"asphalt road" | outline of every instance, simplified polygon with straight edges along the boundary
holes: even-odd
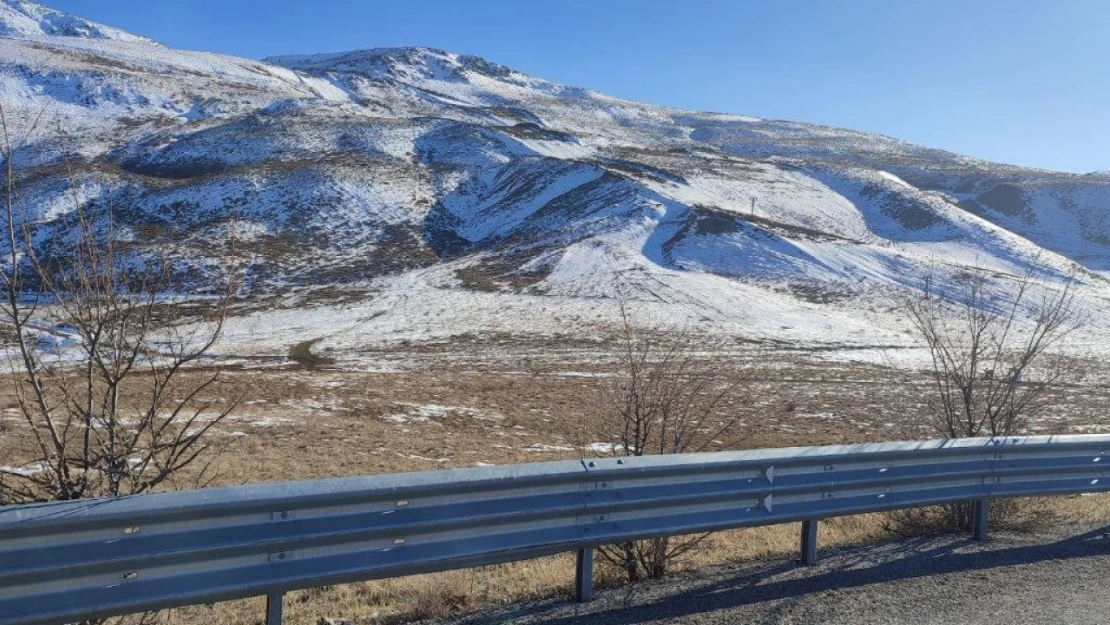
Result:
[[[786,558],[760,560],[632,586],[598,591],[591,604],[575,605],[564,599],[511,606],[500,610],[476,614],[455,622],[468,625],[511,623],[537,625],[629,625],[645,623],[740,624],[807,624],[1022,625],[1028,624],[1097,625],[1110,622],[1110,528],[1070,528],[1035,534],[994,534],[984,545],[958,537],[921,538],[822,552],[817,566],[805,568]]]

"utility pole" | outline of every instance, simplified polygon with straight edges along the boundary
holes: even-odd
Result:
[[[755,217],[756,198],[752,196],[751,201],[751,216]]]

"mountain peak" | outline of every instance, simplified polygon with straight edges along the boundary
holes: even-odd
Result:
[[[0,37],[22,38],[47,36],[56,37],[69,37],[151,43],[156,43],[149,39],[56,10],[28,0],[0,0]]]
[[[435,48],[423,47],[397,47],[393,48],[377,48],[335,53],[278,56],[266,58],[265,62],[303,71],[330,71],[365,74],[377,77],[400,77],[445,80],[461,80],[465,72],[478,73],[493,77],[503,78],[517,73],[509,68],[475,56],[462,55]]]

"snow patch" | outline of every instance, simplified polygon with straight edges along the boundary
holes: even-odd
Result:
[[[424,423],[450,416],[457,416],[479,420],[496,421],[505,418],[500,414],[494,411],[464,406],[434,404],[417,404],[401,402],[395,402],[394,405],[404,407],[403,411],[379,416],[382,420],[395,423]]]

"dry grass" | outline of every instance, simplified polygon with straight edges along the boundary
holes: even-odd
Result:
[[[590,354],[582,344],[572,344],[566,362],[551,363],[549,346],[498,346],[518,356],[510,362],[475,351],[459,354],[458,345],[413,347],[404,357],[433,365],[396,373],[373,373],[303,368],[228,371],[228,382],[247,396],[219,431],[235,443],[221,462],[220,483],[262,482],[573,458],[581,424],[599,397],[598,379],[581,374],[606,368],[600,349]],[[896,420],[920,400],[906,385],[905,378],[875,367],[829,363],[792,357],[756,370],[755,402],[736,400],[729,409],[742,411],[743,423],[734,438],[721,441],[719,448],[745,448],[872,441],[897,438]],[[517,563],[293,592],[286,595],[286,623],[314,625],[320,617],[342,618],[360,623],[393,623],[462,613],[528,599],[571,595],[574,573],[572,554]],[[717,533],[678,567],[680,573],[718,564],[795,552],[798,548],[798,523]],[[1041,425],[1045,431],[1104,431],[1101,408],[1110,398],[1110,389],[1093,385],[1080,388]],[[262,622],[265,601],[259,598],[166,611],[159,619],[174,625],[248,625]],[[821,547],[861,544],[886,537],[881,514],[825,520],[820,530]],[[0,464],[18,465],[25,460],[27,430],[14,414],[10,379],[0,382]],[[1110,496],[1047,499],[1055,523],[1110,523]],[[599,561],[596,576],[600,585],[619,584],[621,576]],[[188,487],[187,475],[175,486]],[[456,368],[438,365],[448,359]]]

